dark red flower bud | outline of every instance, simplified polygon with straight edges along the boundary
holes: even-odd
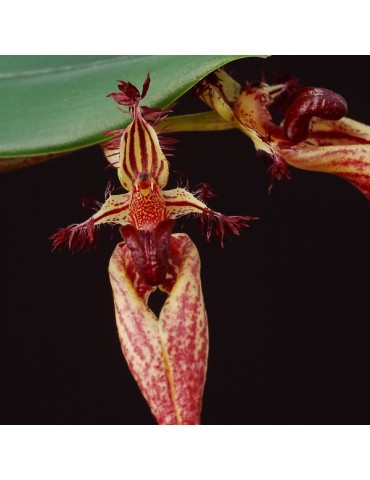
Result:
[[[310,120],[315,116],[323,119],[338,120],[347,114],[347,104],[344,98],[332,91],[321,88],[308,87],[299,90],[293,97],[284,120],[284,132],[287,139],[295,143],[298,143],[308,138],[310,131]]]

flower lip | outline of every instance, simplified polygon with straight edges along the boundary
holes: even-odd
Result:
[[[298,143],[307,139],[310,133],[310,125],[312,117],[317,117],[328,120],[338,120],[345,116],[347,112],[347,104],[344,98],[333,91],[321,88],[307,87],[297,91],[292,97],[284,119],[284,133],[287,139],[295,143]]]
[[[120,231],[131,253],[133,261],[138,272],[146,283],[152,286],[156,286],[163,283],[169,268],[169,241],[175,221],[167,219],[159,223],[151,230],[139,230],[130,224],[120,227]]]

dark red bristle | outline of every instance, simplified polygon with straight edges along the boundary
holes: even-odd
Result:
[[[73,224],[59,230],[49,238],[52,242],[52,251],[58,250],[65,247],[74,252],[82,250],[87,250],[95,246],[96,246],[98,240],[99,232],[95,227],[93,219],[91,219],[83,224]]]
[[[197,186],[197,190],[193,193],[196,197],[199,200],[204,203],[205,203],[209,200],[216,197],[217,195],[213,192],[212,188],[209,183],[205,182],[198,185]]]
[[[226,235],[229,239],[233,235],[239,235],[242,228],[249,227],[249,222],[258,219],[258,217],[248,216],[227,216],[209,209],[206,209],[200,216],[201,228],[206,237],[207,241],[209,241],[212,234],[214,232],[219,240],[222,248],[224,245],[223,241]]]

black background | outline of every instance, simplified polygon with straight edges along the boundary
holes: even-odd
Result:
[[[200,235],[191,219],[177,222],[177,231],[187,231],[198,247],[202,260],[202,278],[210,329],[210,355],[202,418],[203,424],[286,424],[369,423],[370,330],[369,273],[370,242],[369,203],[352,185],[334,176],[291,169],[291,181],[277,182],[269,196],[266,168],[262,159],[256,155],[251,141],[239,131],[175,134],[180,141],[175,157],[171,159],[172,175],[168,188],[175,187],[182,171],[187,176],[191,187],[208,180],[218,196],[209,206],[226,214],[252,214],[261,218],[221,250],[214,239],[209,245]],[[155,422],[128,369],[121,353],[115,325],[113,304],[107,269],[118,235],[111,240],[106,232],[95,251],[73,255],[66,251],[51,254],[48,237],[60,227],[85,220],[91,213],[81,207],[80,197],[89,197],[102,200],[108,179],[119,185],[114,172],[108,169],[99,147],[94,147],[27,169],[0,175],[1,215],[2,312],[1,321],[1,388],[0,423],[15,424],[151,424]],[[305,85],[327,87],[343,95],[349,103],[349,117],[370,124],[369,101],[370,57],[310,57],[278,56],[267,59],[247,59],[233,63],[230,67],[241,82],[259,80],[261,70],[270,81],[275,73],[297,75]],[[176,113],[205,109],[190,92],[178,102]]]

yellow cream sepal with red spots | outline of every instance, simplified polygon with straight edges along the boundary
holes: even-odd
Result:
[[[169,294],[158,318],[147,305],[149,295],[156,287],[148,287],[137,274],[129,249],[122,243],[117,246],[111,258],[109,270],[115,305],[117,327],[122,350],[129,367],[158,424],[200,424],[200,418],[204,385],[206,377],[208,350],[208,329],[200,278],[200,260],[196,247],[186,234],[176,234],[171,236],[170,245],[170,261],[172,269],[161,289]]]

